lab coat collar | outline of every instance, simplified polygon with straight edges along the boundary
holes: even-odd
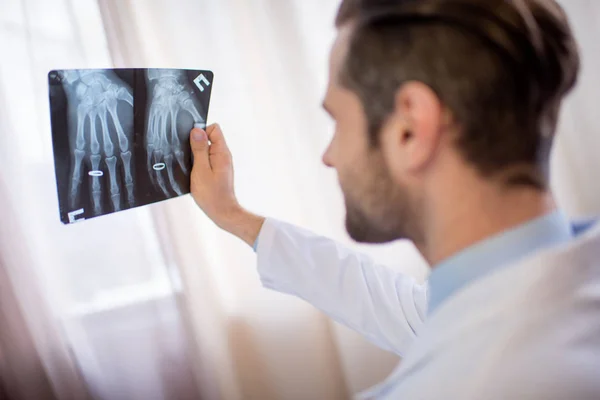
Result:
[[[567,217],[560,211],[556,211],[532,220],[517,227],[493,236],[478,243],[452,256],[434,267],[429,279],[429,301],[428,312],[429,316],[442,303],[461,288],[498,269],[511,264],[536,251],[567,242],[573,238],[574,231]]]

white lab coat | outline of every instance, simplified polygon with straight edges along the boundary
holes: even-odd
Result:
[[[600,223],[568,244],[539,252],[515,264],[500,269],[466,286],[443,303],[426,321],[427,287],[418,285],[414,279],[377,264],[364,255],[356,253],[335,242],[289,224],[268,218],[260,233],[257,248],[259,274],[264,287],[300,297],[381,347],[404,357],[400,366],[385,382],[359,397],[383,399],[463,399],[467,400],[494,399],[600,399]]]

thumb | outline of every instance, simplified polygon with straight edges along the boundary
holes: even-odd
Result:
[[[190,134],[190,142],[193,155],[194,158],[193,163],[193,168],[202,171],[207,171],[211,170],[211,167],[209,157],[209,148],[208,137],[207,133],[203,130],[197,127],[195,127]]]

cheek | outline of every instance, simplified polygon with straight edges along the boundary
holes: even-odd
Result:
[[[356,194],[360,192],[364,191],[364,187],[368,185],[371,166],[369,160],[368,149],[364,148],[355,140],[341,140],[338,147],[339,161],[336,167],[340,183],[347,194],[352,193]]]
[[[356,127],[351,126],[345,127],[341,124],[336,130],[333,142],[332,142],[336,156],[340,165],[350,165],[355,164],[359,161],[363,160],[366,156],[367,149],[366,142],[363,137],[363,133],[357,130]]]

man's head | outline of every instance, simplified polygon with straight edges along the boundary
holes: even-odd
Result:
[[[419,226],[431,197],[444,194],[431,189],[462,174],[473,173],[484,184],[494,184],[501,190],[547,191],[549,155],[562,99],[574,86],[579,68],[579,56],[566,16],[554,0],[344,0],[337,16],[338,37],[332,51],[330,65],[330,82],[324,105],[336,122],[336,133],[324,157],[325,163],[336,168],[347,206],[347,230],[354,239],[365,242],[385,242],[404,237],[418,241],[423,233]]]

